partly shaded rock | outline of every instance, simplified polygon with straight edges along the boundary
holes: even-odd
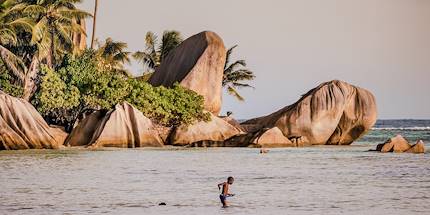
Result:
[[[335,80],[324,83],[306,93],[301,99],[294,104],[286,107],[270,115],[246,121],[242,125],[249,130],[256,130],[264,128],[269,128],[278,127],[287,138],[299,145],[321,145],[325,144],[332,145],[348,145],[365,134],[376,123],[377,113],[375,98],[369,91],[349,84],[345,82]]]
[[[72,146],[85,146],[91,143],[91,141],[96,130],[100,127],[104,117],[106,116],[106,112],[99,111],[95,111],[87,115],[77,123],[76,127],[72,130],[71,134],[68,137],[65,142],[65,145]]]
[[[253,146],[266,148],[281,147],[294,147],[295,145],[286,137],[285,137],[280,129],[276,127],[264,131],[261,135],[260,135],[253,140]]]
[[[57,143],[58,143],[62,145],[64,144],[68,136],[68,134],[65,130],[64,127],[51,125],[50,127],[50,131]]]
[[[416,144],[411,147],[411,148],[406,151],[406,153],[425,153],[425,145],[423,141],[422,140],[418,140]]]
[[[173,145],[182,146],[188,145],[199,142],[204,141],[208,142],[205,146],[226,146],[222,144],[220,145],[211,145],[210,141],[211,142],[221,142],[241,133],[241,131],[229,123],[222,119],[211,114],[211,120],[208,122],[200,121],[188,126],[184,125],[178,127],[174,132],[172,136],[171,142]]]
[[[391,138],[385,142],[381,149],[381,152],[385,152],[383,153],[390,152],[401,153],[406,151],[411,148],[411,147],[407,140],[402,137],[401,135],[397,135],[396,137]]]
[[[99,112],[95,112],[87,117],[79,124],[75,127],[70,136],[68,143],[71,145],[87,145],[93,147],[120,147],[124,148],[147,147],[159,147],[163,146],[163,141],[162,141],[150,119],[149,119],[143,115],[144,114],[126,102],[116,105],[114,109],[105,115]]]
[[[245,130],[237,120],[229,116],[224,116],[226,117],[219,117],[230,124],[242,132],[245,132]]]
[[[192,90],[203,96],[205,100],[205,109],[217,115],[221,108],[222,98],[222,85],[223,71],[226,58],[226,49],[222,40],[218,35],[212,32],[205,31],[189,38],[182,43],[176,48],[169,53],[160,66],[152,76],[149,81],[153,86],[163,86],[170,87],[177,82],[182,86]]]
[[[298,145],[289,140],[287,137],[285,137],[280,129],[276,127],[271,128],[264,128],[258,131],[254,132],[245,133],[237,135],[227,140],[224,144],[225,146],[242,147],[254,147],[261,148],[265,147],[269,148],[282,147],[294,147],[298,146]]]
[[[24,100],[13,97],[1,91],[0,92],[0,150],[36,149],[57,149],[64,143],[60,140],[65,134],[57,130],[52,128],[46,123],[42,117],[31,104]]]

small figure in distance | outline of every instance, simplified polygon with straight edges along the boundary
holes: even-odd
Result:
[[[225,200],[229,197],[231,197],[235,195],[236,194],[230,194],[229,191],[229,186],[233,184],[234,180],[234,178],[230,176],[230,177],[227,178],[227,181],[219,184],[218,185],[219,190],[221,190],[221,185],[222,187],[222,191],[219,197],[221,202],[223,206],[223,208],[227,208],[228,206],[228,202]]]
[[[269,152],[269,150],[264,148],[263,148],[261,149],[260,150],[260,154],[264,154]]]

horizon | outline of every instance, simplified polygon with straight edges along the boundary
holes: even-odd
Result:
[[[378,1],[345,1],[333,0],[325,1],[271,0],[270,4],[262,2],[248,2],[241,4],[245,0],[229,1],[223,0],[211,6],[211,10],[207,10],[207,5],[204,1],[192,0],[177,2],[160,1],[156,2],[145,2],[105,0],[99,3],[96,38],[103,40],[108,37],[128,43],[130,51],[144,50],[143,40],[147,31],[152,31],[160,36],[164,30],[179,30],[185,39],[204,30],[212,30],[222,37],[227,48],[236,44],[240,45],[233,54],[233,59],[245,59],[250,69],[256,74],[256,79],[250,82],[256,89],[241,89],[240,93],[244,96],[246,102],[239,102],[224,92],[222,113],[232,111],[237,119],[248,119],[270,114],[297,101],[301,95],[323,82],[338,79],[369,90],[375,95],[378,107],[378,119],[388,120],[403,119],[430,119],[430,101],[425,92],[430,92],[430,86],[427,82],[430,78],[430,24],[430,1],[420,0],[414,2],[401,0],[393,1],[386,0]],[[81,3],[81,8],[92,13],[95,1],[86,0]],[[141,72],[140,67],[135,62],[129,67],[136,76]],[[92,20],[87,18],[87,33],[91,34]],[[158,10],[145,10],[145,8],[163,8],[163,14],[159,14]],[[241,11],[241,16],[236,16],[233,11]]]

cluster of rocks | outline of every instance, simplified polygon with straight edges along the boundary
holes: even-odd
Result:
[[[295,103],[266,116],[253,119],[240,123],[230,117],[219,117],[221,103],[223,70],[226,56],[226,49],[222,40],[218,35],[212,32],[203,32],[189,38],[170,53],[149,80],[152,85],[169,87],[176,83],[194,91],[203,96],[205,100],[204,108],[211,114],[211,120],[207,122],[201,121],[191,125],[167,128],[155,124],[138,110],[128,103],[119,104],[112,110],[108,112],[98,111],[88,114],[80,120],[70,134],[49,126],[31,104],[0,92],[0,149],[58,148],[64,145],[73,146],[104,147],[160,147],[165,145],[184,146],[258,147],[296,147],[312,145],[348,145],[365,134],[376,122],[377,114],[376,104],[374,96],[367,90],[336,80],[321,84],[304,95]]]
[[[385,153],[391,152],[398,153],[425,153],[425,145],[423,141],[419,140],[415,143],[417,144],[412,145],[403,137],[400,135],[396,135],[398,136],[388,139],[385,143],[379,144],[377,145],[376,150],[377,151]]]

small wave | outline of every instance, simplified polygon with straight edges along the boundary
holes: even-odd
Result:
[[[372,128],[372,130],[420,130],[418,131],[426,130],[430,130],[430,127],[379,127],[375,128]]]

